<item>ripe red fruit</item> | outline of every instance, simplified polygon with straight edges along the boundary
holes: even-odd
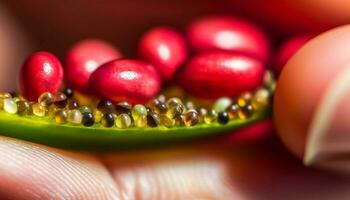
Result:
[[[29,57],[25,62],[20,72],[19,83],[19,88],[22,95],[28,100],[32,101],[36,101],[41,94],[45,92],[57,92],[60,88],[63,81],[63,69],[61,64],[59,60],[55,56],[50,53],[46,52],[36,52]]]
[[[181,86],[188,94],[203,98],[212,98],[212,99],[224,96],[234,97],[244,92],[256,89],[261,83],[263,78],[264,68],[263,64],[258,60],[243,54],[228,52],[207,52],[196,56],[190,60],[180,73],[178,79]]]
[[[161,81],[159,76],[155,68],[151,64],[137,60],[127,59],[121,59],[119,60],[115,60],[107,63],[98,68],[90,77],[90,85],[96,94],[98,96],[103,99],[108,99],[114,101],[114,102],[126,100],[132,103],[142,103],[147,101],[153,97],[159,92],[161,85]]]
[[[279,50],[275,59],[275,64],[273,65],[273,69],[275,73],[279,75],[287,62],[301,47],[309,41],[312,37],[311,35],[303,35],[295,37],[294,37],[288,40],[283,44]]]
[[[91,73],[97,69],[101,65],[107,62],[121,57],[119,51],[110,44],[104,41],[96,39],[88,39],[79,42],[73,45],[68,52],[66,56],[66,62],[65,71],[67,83],[70,87],[81,92],[85,93],[89,93],[89,80]]]
[[[157,69],[162,77],[163,80],[171,80],[178,67],[183,63],[187,56],[187,51],[185,42],[183,37],[175,30],[171,28],[167,27],[159,27],[150,30],[144,34],[141,38],[138,49],[140,57],[144,58],[153,64]]]
[[[225,50],[248,54],[248,55],[253,56],[265,62],[269,60],[270,53],[270,49],[268,39],[260,29],[256,26],[246,21],[231,17],[209,16],[211,17],[207,17],[199,19],[190,24],[187,31],[187,37],[190,44],[196,51],[213,50]]]

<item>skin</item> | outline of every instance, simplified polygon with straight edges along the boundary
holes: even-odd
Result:
[[[290,155],[273,137],[266,140],[258,140],[253,143],[249,140],[240,143],[234,138],[226,145],[219,144],[204,145],[179,147],[171,149],[148,152],[120,153],[112,155],[100,155],[77,152],[71,152],[0,136],[0,184],[0,195],[2,199],[135,199],[164,199],[165,195],[174,199],[309,199],[314,198],[323,200],[332,199],[344,199],[350,195],[348,188],[350,184],[350,180],[341,175],[309,169],[302,166],[301,162]],[[58,13],[43,9],[47,5],[58,8],[62,1],[40,1],[42,9],[36,2],[26,1],[19,5],[14,1],[6,1],[18,15],[28,17],[26,27],[31,26],[29,22],[37,20],[28,18],[39,10],[48,21],[42,21],[29,32],[41,44],[46,44],[56,52],[63,53],[66,45],[70,42],[84,36],[84,27],[77,29],[73,21],[54,17]],[[13,66],[19,66],[18,57],[22,57],[16,51],[12,50],[10,56],[4,56],[0,61],[1,74],[8,74],[0,78],[2,89],[7,90],[13,88],[15,83],[7,77],[13,78],[16,73],[5,67],[9,63],[17,63]],[[22,51],[30,46],[14,37],[9,29],[18,30],[17,26],[12,23],[0,23],[1,36],[1,41],[11,42],[10,45],[0,45],[0,52],[8,52],[10,47],[17,47]],[[119,35],[109,32],[106,38],[120,38],[114,40],[126,40],[122,36],[134,33],[137,26],[144,26],[145,21],[151,22],[154,17],[153,7],[147,2],[143,4],[139,1],[139,6],[152,16],[143,20],[131,20],[131,29],[127,29]],[[202,1],[198,6],[192,6],[195,12],[186,12],[183,23],[195,15],[211,10],[203,5],[208,5]],[[169,16],[175,16],[184,9],[188,11],[188,5],[194,1],[182,1],[170,8]],[[40,23],[43,28],[48,24],[55,24],[55,30],[59,29],[63,34],[58,38],[53,39],[47,31],[52,29],[40,29]],[[91,15],[88,8],[90,4],[92,13],[96,15],[96,5],[79,1],[79,8],[86,7],[86,15]],[[329,1],[319,1],[319,5],[329,6]],[[0,20],[8,19],[8,16],[4,17],[1,9]],[[136,35],[125,41],[136,41]],[[259,131],[252,135],[261,134],[263,139],[266,135]],[[87,23],[85,30],[90,29],[92,23]],[[109,8],[111,15],[119,12]],[[94,29],[106,32],[101,26]],[[328,10],[318,15],[325,17]],[[5,24],[12,24],[10,28],[4,28]],[[125,11],[120,13],[126,15],[131,13]],[[160,8],[169,2],[159,4]],[[107,8],[114,3],[105,4]],[[278,4],[279,0],[270,0]],[[338,21],[331,17],[329,21]],[[129,1],[122,1],[127,6]],[[304,6],[305,11],[311,7]],[[343,5],[342,9],[350,8]],[[102,19],[107,19],[100,13]],[[38,7],[28,6],[33,4]],[[337,9],[332,11],[337,14]],[[125,46],[131,46],[128,42]],[[23,58],[27,55],[25,51]],[[61,12],[62,8],[56,11]]]

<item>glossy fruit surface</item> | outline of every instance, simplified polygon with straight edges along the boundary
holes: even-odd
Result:
[[[197,20],[190,24],[187,31],[187,38],[193,49],[197,51],[216,50],[225,50],[243,53],[258,58],[265,62],[269,60],[270,53],[270,49],[268,40],[262,31],[255,25],[243,20],[232,17],[218,16],[208,16]]]
[[[279,50],[276,56],[275,65],[274,63],[273,69],[276,74],[280,74],[283,68],[290,58],[305,44],[313,37],[310,35],[300,35],[302,36],[298,36],[291,38],[284,43]]]
[[[58,91],[62,85],[63,77],[63,70],[60,62],[55,56],[50,53],[46,52],[36,52],[29,57],[25,62],[20,72],[19,81],[19,88],[21,93],[27,100],[36,101],[41,94],[45,92],[50,92],[54,93]]]
[[[186,45],[184,39],[182,35],[172,28],[168,27],[159,27],[150,30],[141,37],[138,49],[140,57],[144,58],[153,64],[157,69],[161,75],[163,80],[171,80],[178,67],[183,63],[187,56],[187,52]]]
[[[203,98],[218,98],[223,96],[232,97],[236,96],[246,91],[250,91],[256,89],[261,83],[264,71],[264,67],[261,62],[251,57],[241,54],[230,52],[210,52],[201,54],[191,59],[179,74],[178,82],[181,86],[188,94]]]
[[[65,65],[66,63],[65,70],[67,83],[71,88],[79,91],[85,93],[89,93],[89,80],[91,73],[95,71],[99,66],[107,62],[121,57],[120,52],[114,47],[110,44],[102,40],[94,39],[86,39],[75,44],[70,48],[66,56]]]
[[[159,92],[161,85],[161,81],[159,76],[155,68],[150,64],[142,61],[129,59],[121,59],[119,60],[111,61],[98,68],[91,76],[90,81],[90,85],[96,94],[103,99],[111,100],[115,102],[125,100],[134,103],[145,102],[152,98]]]

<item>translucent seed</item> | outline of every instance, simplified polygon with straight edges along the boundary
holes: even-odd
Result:
[[[114,106],[112,102],[108,100],[102,100],[98,103],[97,108],[97,109],[103,113],[112,113],[114,110]]]
[[[136,104],[132,109],[131,113],[136,127],[137,127],[141,128],[146,126],[147,124],[147,108],[144,106],[140,104]]]
[[[206,124],[210,124],[216,121],[217,120],[217,116],[218,116],[216,111],[214,110],[208,110],[207,114],[205,116],[204,121]]]
[[[32,106],[33,113],[34,115],[39,117],[43,117],[47,114],[48,110],[47,110],[46,106],[44,106],[39,103],[34,103]]]
[[[123,113],[119,115],[116,120],[115,123],[118,128],[120,128],[124,129],[130,127],[132,122],[130,116],[128,114],[124,113]]]
[[[147,118],[147,125],[150,127],[156,127],[160,124],[160,120],[159,115],[153,112],[149,112],[151,113],[148,113]]]
[[[168,109],[165,103],[162,102],[157,99],[154,99],[152,100],[148,103],[147,104],[148,107],[152,109],[152,111],[158,113],[158,114],[162,114],[166,113]]]
[[[236,103],[234,103],[230,105],[226,110],[227,114],[228,112],[229,119],[234,119],[238,117],[238,115],[240,108],[238,104]]]
[[[72,89],[68,88],[66,88],[62,91],[66,96],[68,98],[72,98],[74,94]]]
[[[55,106],[56,105],[52,105],[48,107],[47,110],[48,110],[47,114],[50,119],[54,119],[57,111],[61,109]]]
[[[91,112],[92,112],[91,108],[87,106],[82,106],[77,109],[82,113]]]
[[[17,104],[12,98],[7,98],[3,100],[4,102],[4,110],[8,113],[14,114],[16,113],[18,109]]]
[[[178,98],[176,97],[175,97],[168,99],[168,101],[166,103],[167,107],[171,107],[175,105],[179,104],[183,105],[182,101]]]
[[[182,115],[184,111],[184,106],[181,104],[172,104],[172,105],[168,107],[168,112],[167,110],[166,114],[170,119],[172,119],[176,118]]]
[[[239,118],[242,119],[246,119],[250,117],[254,114],[254,109],[252,105],[249,104],[245,106],[240,108],[239,112],[238,113]]]
[[[46,93],[41,94],[38,99],[39,104],[43,106],[47,107],[53,104],[54,102],[54,96],[53,94],[49,92],[44,92]]]
[[[82,123],[82,119],[83,117],[82,113],[78,110],[70,110],[68,113],[67,121],[70,123],[78,125]]]
[[[259,110],[263,108],[268,106],[269,105],[270,93],[267,89],[261,88],[263,89],[259,89],[254,95],[252,102],[253,107],[255,110]]]
[[[129,114],[132,108],[132,105],[126,101],[124,101],[117,103],[115,106],[115,110],[118,115],[124,113]]]
[[[114,124],[115,120],[114,116],[115,117],[112,113],[106,113],[106,115],[105,113],[101,119],[101,124],[105,127],[112,127]]]
[[[76,100],[70,99],[69,98],[67,105],[67,109],[71,110],[79,108],[79,104]]]
[[[67,119],[68,115],[66,110],[60,109],[62,110],[58,110],[55,114],[55,122],[59,124],[63,124],[67,122]]]
[[[229,117],[227,113],[228,112],[219,112],[218,114],[217,121],[221,124],[227,124],[229,121]]]
[[[165,103],[166,101],[166,99],[165,95],[161,94],[157,97],[157,98],[160,102]]]
[[[85,126],[92,126],[94,124],[95,120],[94,115],[91,113],[84,113],[82,117],[82,124]]]
[[[175,125],[175,121],[174,119],[170,119],[170,118],[163,114],[159,115],[157,116],[159,116],[160,124],[161,125],[165,127],[170,128],[174,126]]]
[[[54,96],[54,105],[58,107],[58,108],[62,108],[62,109],[66,107],[67,103],[67,96],[63,93],[55,93]]]
[[[199,118],[199,122],[204,122],[204,119],[207,113],[207,110],[204,108],[197,108],[196,110],[198,114]]]
[[[4,92],[0,92],[0,109],[3,109],[4,101],[4,99],[12,98],[12,95],[10,93]]]
[[[239,97],[237,101],[237,102],[240,107],[244,107],[245,105],[250,104],[250,103],[252,99],[252,94],[250,92],[246,92],[241,95]]]
[[[96,123],[97,121],[97,123],[100,122],[102,117],[103,117],[103,113],[97,109],[95,109],[93,113],[93,115]]]
[[[185,125],[184,121],[184,117],[185,116],[181,115],[179,116],[175,118],[174,117],[175,122],[175,126],[180,127],[180,126],[184,126]]]
[[[199,121],[199,116],[197,112],[198,111],[192,110],[187,111],[184,115],[184,124],[188,127],[189,127],[196,125]]]
[[[15,103],[17,103],[18,111],[17,109],[17,114],[22,115],[30,115],[32,112],[31,104],[27,101],[26,101],[21,100]]]
[[[217,99],[215,103],[214,104],[213,109],[218,112],[222,112],[224,111],[231,105],[232,101],[230,98],[226,97],[222,97],[222,98]]]

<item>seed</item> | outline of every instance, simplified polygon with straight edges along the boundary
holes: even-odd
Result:
[[[47,108],[39,103],[34,103],[32,106],[33,114],[36,116],[40,117],[44,117],[47,113],[48,112]]]
[[[229,117],[227,113],[228,112],[219,112],[218,114],[217,121],[221,124],[227,124],[229,121]]]
[[[126,101],[122,101],[122,102],[117,103],[115,106],[116,113],[119,115],[120,114],[124,113],[129,114],[132,108],[131,104]]]
[[[140,104],[136,104],[132,109],[131,113],[136,127],[137,127],[141,128],[146,126],[147,124],[147,108],[144,106]]]
[[[252,101],[253,108],[256,110],[260,110],[260,109],[268,106],[269,104],[270,93],[269,92],[267,89],[261,88],[255,94]]]
[[[207,110],[204,108],[197,108],[196,110],[198,114],[199,118],[199,122],[204,122],[204,119],[207,113]]]
[[[72,89],[68,88],[66,88],[62,91],[66,96],[68,98],[72,98],[74,94]]]
[[[76,100],[70,99],[69,98],[67,105],[67,109],[71,110],[79,108],[79,104]]]
[[[97,108],[97,109],[101,111],[103,113],[112,113],[114,110],[114,106],[112,102],[108,100],[102,100],[98,103]]]
[[[31,104],[27,101],[25,101],[21,100],[17,102],[17,108],[18,106],[17,114],[22,115],[30,115],[32,112]]]
[[[67,96],[63,93],[58,93],[54,94],[54,105],[57,106],[57,107],[62,109],[66,107],[67,103]]]
[[[179,117],[184,111],[184,106],[181,104],[175,103],[171,103],[173,104],[169,104],[168,109],[168,111],[166,113],[167,116],[172,119]]]
[[[237,102],[240,107],[243,107],[251,102],[252,98],[252,94],[250,92],[246,92],[242,94],[241,94],[238,99]]]
[[[92,112],[90,107],[86,106],[82,106],[77,109],[82,113],[91,112]]]
[[[106,115],[105,113],[101,119],[101,124],[105,127],[112,127],[114,125],[115,119],[113,114],[111,113],[106,113]]]
[[[160,123],[160,119],[159,115],[153,112],[149,112],[151,113],[148,113],[147,118],[147,125],[150,127],[157,127]]]
[[[157,98],[160,102],[165,103],[166,101],[166,99],[165,95],[161,94],[157,97]]]
[[[165,115],[163,114],[159,115],[157,116],[159,116],[160,124],[161,125],[165,127],[170,128],[174,126],[175,124],[175,120],[171,119]]]
[[[16,113],[18,109],[17,104],[14,100],[10,98],[7,98],[3,100],[4,102],[4,110],[8,113],[14,114]]]
[[[229,119],[233,119],[237,117],[238,117],[239,110],[240,108],[238,104],[236,103],[234,103],[230,105],[226,110],[227,114],[228,112]]]
[[[159,114],[163,114],[167,112],[168,109],[165,103],[162,102],[157,99],[154,99],[152,100],[146,105],[150,108],[155,112]]]
[[[179,98],[175,97],[171,98],[166,102],[167,107],[171,107],[175,105],[179,104],[183,105],[181,100]]]
[[[238,113],[239,118],[241,119],[245,119],[251,117],[254,113],[254,109],[252,105],[251,104],[247,104],[246,106],[240,108],[239,112]]]
[[[120,128],[124,129],[130,127],[132,122],[130,116],[128,114],[124,113],[123,113],[119,115],[116,120],[115,123],[118,128]]]
[[[66,110],[60,109],[62,110],[58,110],[55,114],[55,122],[59,124],[63,124],[67,122],[67,119],[68,115]]]
[[[218,116],[216,111],[212,109],[213,110],[208,110],[207,114],[205,116],[204,121],[206,124],[210,124],[216,121]]]
[[[196,125],[199,121],[199,117],[198,113],[194,110],[190,110],[186,112],[184,116],[184,124],[188,127],[189,127]]]
[[[195,109],[196,108],[195,104],[191,101],[187,101],[185,104],[186,109],[190,110],[191,109]]]
[[[221,97],[223,98],[219,98],[214,104],[213,109],[218,112],[222,112],[226,110],[231,104],[232,102],[230,98],[226,97]]]
[[[174,117],[175,122],[175,126],[179,126],[177,127],[184,126],[185,125],[184,121],[184,117],[185,116],[181,115],[179,116],[175,118]]]
[[[84,126],[88,126],[88,127],[93,125],[95,121],[94,115],[93,114],[88,112],[89,113],[84,113],[82,117],[82,123]]]
[[[54,119],[57,111],[60,110],[62,110],[54,105],[52,105],[48,107],[47,110],[48,110],[47,114],[50,119]]]
[[[12,98],[12,95],[10,93],[4,92],[0,92],[0,109],[4,108],[3,107],[4,101],[4,99]]]
[[[94,118],[96,123],[97,121],[97,123],[100,122],[102,117],[103,117],[103,113],[97,109],[96,108],[93,112]]]
[[[74,124],[78,125],[82,123],[83,114],[78,110],[74,109],[76,110],[70,110],[68,113],[67,121],[73,124]]]
[[[53,104],[54,102],[54,96],[53,94],[49,92],[44,92],[46,93],[41,94],[38,99],[39,104],[43,106],[47,107]]]

